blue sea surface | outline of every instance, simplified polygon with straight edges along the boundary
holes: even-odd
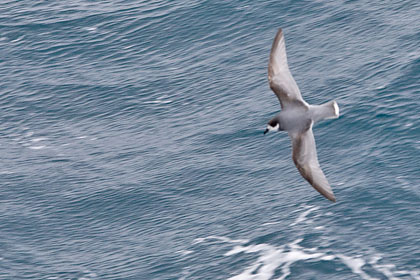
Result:
[[[420,1],[248,1],[198,1],[192,0],[152,1],[43,1],[2,1],[0,11],[0,279],[91,279],[238,279],[420,279]],[[263,134],[267,121],[280,110],[279,102],[268,86],[267,77],[268,57],[273,39],[280,26],[285,34],[289,66],[305,100],[311,104],[319,104],[335,99],[340,107],[340,118],[319,123],[314,129],[320,164],[333,188],[338,202],[332,203],[320,195],[300,176],[291,159],[291,143],[286,133]]]

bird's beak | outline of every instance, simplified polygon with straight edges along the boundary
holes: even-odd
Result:
[[[264,132],[264,136],[268,131],[269,133],[269,129],[267,127],[265,131]]]

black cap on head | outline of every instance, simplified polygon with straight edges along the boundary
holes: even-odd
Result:
[[[278,120],[276,119],[272,119],[268,122],[268,126],[269,124],[271,127],[275,127],[278,123],[279,124]]]

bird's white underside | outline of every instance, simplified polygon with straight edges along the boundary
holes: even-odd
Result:
[[[270,131],[278,131],[279,127],[279,124],[278,124],[274,127],[270,126],[272,125],[267,125],[267,129]]]

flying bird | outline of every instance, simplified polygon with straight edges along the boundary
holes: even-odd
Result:
[[[277,33],[273,42],[269,60],[268,71],[268,79],[270,87],[279,100],[282,110],[269,121],[264,134],[270,131],[287,131],[292,142],[292,157],[295,165],[302,176],[320,193],[328,199],[334,202],[337,201],[326,177],[321,169],[318,161],[315,140],[312,129],[314,124],[325,119],[339,118],[339,108],[336,101],[332,101],[319,105],[311,105],[305,102],[297,85],[288,67],[284,37],[281,27]]]

